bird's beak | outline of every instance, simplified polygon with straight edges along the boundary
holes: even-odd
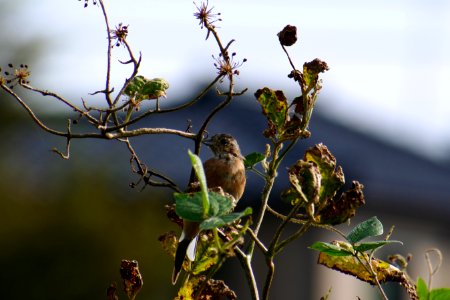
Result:
[[[208,146],[212,146],[213,144],[213,142],[211,138],[207,139],[206,139],[202,141],[202,143]]]

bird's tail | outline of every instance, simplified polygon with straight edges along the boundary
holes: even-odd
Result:
[[[172,276],[172,283],[174,284],[176,283],[184,261],[184,258],[187,256],[192,262],[195,258],[195,253],[197,241],[198,236],[195,236],[195,237],[191,239],[185,238],[186,239],[180,238],[179,244],[178,244],[175,256],[175,261]]]

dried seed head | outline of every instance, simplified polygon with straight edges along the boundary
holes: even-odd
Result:
[[[290,46],[294,44],[297,40],[297,29],[296,27],[291,25],[288,25],[284,27],[284,29],[277,34],[281,45],[286,46]]]
[[[326,62],[317,58],[312,61],[304,64],[304,68],[309,69],[307,70],[311,73],[317,74],[322,73],[328,70],[329,70],[329,68]]]

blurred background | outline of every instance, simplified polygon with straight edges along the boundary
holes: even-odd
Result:
[[[413,254],[409,270],[412,278],[428,276],[424,256],[425,250],[436,247],[444,253],[444,264],[433,280],[433,287],[450,287],[450,121],[449,83],[450,75],[450,5],[445,1],[378,1],[372,4],[353,1],[217,1],[209,1],[224,21],[217,24],[224,42],[235,39],[232,49],[237,52],[236,58],[249,60],[241,67],[236,89],[250,88],[247,93],[218,115],[209,128],[210,132],[227,132],[236,136],[244,154],[263,150],[266,142],[261,134],[266,124],[252,93],[264,86],[284,90],[290,100],[298,94],[297,85],[286,77],[291,69],[275,35],[287,24],[296,25],[299,31],[299,42],[288,49],[297,67],[317,57],[327,62],[331,69],[322,76],[324,86],[311,122],[312,138],[299,144],[285,163],[285,168],[302,156],[305,149],[316,143],[324,142],[343,167],[347,184],[356,179],[365,185],[366,204],[352,221],[352,225],[376,214],[388,230],[395,223],[394,239],[405,241],[403,246],[390,247],[379,253],[381,259],[392,253]],[[120,286],[119,268],[121,259],[138,259],[144,280],[140,299],[171,299],[177,291],[169,282],[173,263],[156,239],[164,232],[179,229],[165,219],[164,204],[172,202],[170,191],[151,188],[131,189],[128,184],[137,179],[131,174],[127,149],[118,142],[90,140],[73,141],[70,161],[63,160],[49,150],[54,147],[64,150],[65,140],[51,136],[39,129],[13,99],[0,92],[0,130],[2,137],[0,152],[0,293],[4,299],[88,299],[105,297],[106,288],[114,281]],[[107,43],[101,10],[91,2],[83,9],[84,1],[28,0],[0,1],[0,64],[4,70],[8,63],[29,65],[33,86],[55,91],[79,104],[84,99],[93,105],[103,105],[101,97],[88,95],[104,87]],[[107,3],[111,25],[129,25],[129,42],[137,56],[140,51],[143,57],[140,73],[147,77],[163,77],[171,84],[167,98],[162,105],[169,106],[189,99],[215,75],[213,55],[217,57],[218,51],[212,39],[205,41],[206,32],[200,29],[194,16],[195,6],[191,1],[136,1]],[[318,299],[332,287],[331,299],[378,299],[377,290],[350,277],[316,265],[316,254],[305,248],[316,240],[330,241],[338,237],[319,231],[311,231],[302,239],[292,244],[279,259],[272,294],[273,298]],[[189,164],[185,154],[192,144],[171,136],[149,136],[134,140],[138,153],[148,165],[169,175],[182,187],[188,182]],[[220,99],[212,94],[187,111],[148,119],[142,125],[185,129],[190,118],[195,129]],[[67,118],[74,116],[64,106],[50,99],[20,92],[41,118],[57,129],[64,130]],[[241,299],[250,299],[236,261],[230,261],[219,276],[225,277]],[[263,182],[252,174],[248,174],[249,184],[240,206],[257,206]],[[130,73],[127,67],[117,63],[113,65],[113,84],[119,86]],[[397,287],[388,285],[389,299],[406,299],[405,293]],[[281,169],[273,200],[276,206],[279,193],[287,184]],[[113,49],[114,60],[126,60],[126,52],[121,46]],[[277,223],[269,219],[262,230],[267,239]],[[256,267],[259,281],[264,278],[266,269],[257,256]],[[89,130],[80,124],[76,130]],[[343,232],[350,226],[341,225]]]

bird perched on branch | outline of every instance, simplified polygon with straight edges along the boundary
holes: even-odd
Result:
[[[246,182],[244,160],[237,142],[233,137],[227,134],[217,134],[211,138],[203,141],[212,151],[214,156],[203,163],[208,189],[220,187],[224,192],[230,194],[234,198],[236,203],[240,199],[244,191]],[[172,281],[175,285],[182,267],[185,256],[187,256],[192,262],[195,258],[195,248],[198,232],[199,234],[199,224],[195,222],[184,221],[183,222],[183,230],[180,238],[175,257],[175,263],[172,276]]]

